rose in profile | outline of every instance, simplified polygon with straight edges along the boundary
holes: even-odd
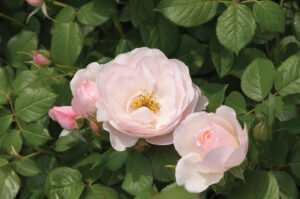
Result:
[[[139,138],[143,138],[149,143],[157,145],[165,145],[173,143],[173,131],[188,114],[192,113],[195,109],[204,110],[208,102],[206,98],[201,96],[199,88],[192,83],[188,68],[184,63],[176,59],[168,59],[161,51],[144,47],[136,49],[128,53],[121,54],[110,62],[101,66],[97,79],[97,83],[100,99],[97,105],[98,110],[97,115],[98,122],[103,122],[103,128],[110,132],[110,141],[113,148],[119,151],[125,150],[125,148],[133,146]]]
[[[242,129],[236,118],[234,110],[226,106],[221,106],[216,111],[216,113],[210,113],[202,112],[190,114],[174,132],[174,146],[178,153],[182,156],[176,166],[176,181],[178,185],[184,185],[187,190],[191,192],[202,192],[210,185],[218,182],[223,176],[226,171],[233,167],[240,165],[243,161],[245,159],[248,148],[248,137],[247,128]]]
[[[49,112],[50,117],[54,120],[58,121],[60,125],[64,128],[69,130],[73,130],[76,128],[75,123],[75,118],[86,118],[90,120],[91,128],[98,132],[98,126],[94,120],[92,119],[96,117],[97,108],[96,107],[96,102],[99,101],[99,94],[97,88],[96,81],[96,77],[101,66],[98,63],[94,62],[90,64],[84,69],[78,70],[72,79],[70,84],[73,96],[72,102],[72,106],[65,106],[64,108],[60,107],[56,107],[52,108]],[[66,117],[58,117],[61,115]],[[73,115],[76,114],[76,116]]]

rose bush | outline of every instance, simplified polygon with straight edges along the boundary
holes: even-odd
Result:
[[[300,172],[299,112],[300,78],[300,9],[299,0],[221,0],[217,1],[197,0],[71,0],[2,0],[0,4],[0,198],[11,199],[39,198],[60,199],[85,199],[98,198],[121,199],[197,199],[233,199],[248,198],[269,199],[299,199]]]

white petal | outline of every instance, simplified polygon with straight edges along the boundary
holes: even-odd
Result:
[[[229,117],[236,118],[236,114],[234,110],[230,107],[224,105],[220,106],[218,109],[217,107],[216,114],[222,116],[226,118]]]
[[[198,165],[197,165],[200,160],[201,162],[199,155],[195,153],[191,153],[181,158],[178,162],[176,166],[176,181],[178,185],[184,185],[184,186],[189,192],[193,192],[197,193],[201,192],[205,190],[211,185],[216,183],[223,177],[224,173],[205,173],[200,170],[199,169]]]
[[[110,142],[113,148],[118,151],[122,151],[126,150],[127,147],[131,147],[135,145],[138,140],[138,138],[136,137],[134,137],[119,131],[111,126],[108,122],[103,122],[103,129],[104,129],[110,133]]]
[[[194,112],[199,112],[205,110],[207,106],[209,103],[208,99],[204,96],[199,96],[198,99]]]
[[[146,124],[153,123],[155,120],[154,114],[146,107],[142,107],[140,108],[139,108],[131,113],[130,114],[130,115],[134,120],[139,122],[143,124]]]
[[[106,121],[108,120],[108,116],[106,112],[105,111],[103,106],[101,106],[100,102],[96,102],[97,112],[97,121],[100,122]]]
[[[73,96],[75,95],[78,84],[82,82],[83,80],[87,79],[91,81],[96,82],[96,78],[98,74],[99,68],[100,70],[101,65],[96,62],[91,62],[86,68],[78,70],[72,79],[70,83],[70,85]]]
[[[154,145],[169,145],[173,143],[173,132],[169,133],[163,135],[150,138],[146,139],[147,142]]]

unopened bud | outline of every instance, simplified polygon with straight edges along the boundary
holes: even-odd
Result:
[[[35,52],[33,57],[34,61],[35,64],[39,66],[45,65],[49,65],[51,62],[51,61],[41,54],[36,52]]]
[[[28,4],[29,4],[34,7],[39,7],[43,4],[43,0],[26,0]]]

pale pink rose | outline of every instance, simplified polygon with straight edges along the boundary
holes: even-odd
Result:
[[[103,122],[103,128],[110,132],[110,141],[112,146],[115,150],[122,151],[129,147],[133,146],[139,138],[143,138],[149,143],[157,145],[163,145],[172,144],[173,140],[173,131],[187,115],[193,112],[197,105],[197,110],[203,110],[208,103],[207,99],[200,95],[200,91],[198,87],[193,85],[188,68],[184,63],[176,59],[168,59],[161,51],[144,47],[136,49],[128,53],[121,54],[110,62],[101,66],[97,78],[97,82],[100,98],[97,104],[97,122]]]
[[[97,75],[101,65],[99,65],[99,64],[95,62],[90,64],[84,69],[77,71],[75,75],[71,81],[71,89],[73,94],[72,105],[73,110],[79,115],[83,117],[87,117],[90,115],[95,116],[97,111],[97,109],[95,103],[100,100],[99,99],[99,94],[97,89],[96,78]]]
[[[29,5],[30,3],[30,5],[35,7],[39,7],[43,4],[43,0],[26,0]]]
[[[58,122],[62,128],[69,130],[73,130],[76,129],[75,118],[79,117],[79,115],[73,111],[72,107],[70,106],[66,106],[58,107],[54,106],[49,112],[49,116],[54,120]]]
[[[33,56],[34,62],[35,64],[40,66],[45,65],[47,65],[51,63],[51,61],[39,53],[35,52]]]
[[[223,176],[226,171],[233,167],[240,165],[245,159],[248,148],[248,137],[247,128],[242,129],[236,118],[236,114],[232,108],[225,106],[221,106],[216,111],[216,113],[210,113],[202,112],[190,114],[174,132],[174,145],[176,150],[182,157],[178,162],[176,168],[176,181],[178,185],[184,185],[187,190],[191,192],[202,192],[210,185],[218,182]]]

